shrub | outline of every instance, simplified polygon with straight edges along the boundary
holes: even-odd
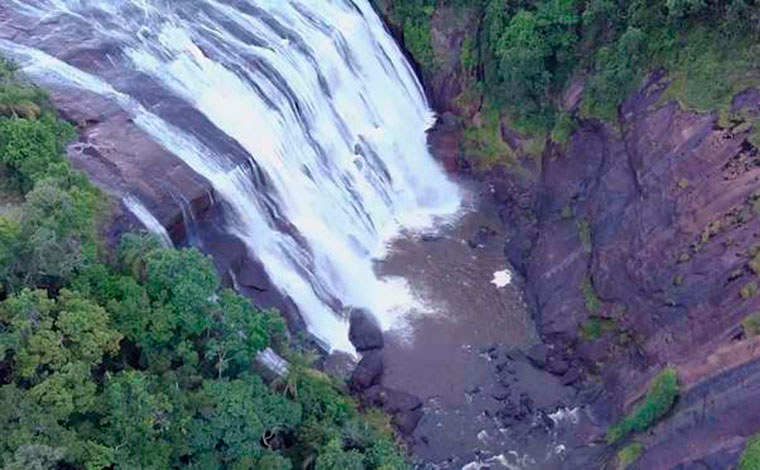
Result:
[[[493,109],[487,108],[482,111],[484,123],[479,127],[470,127],[465,130],[464,151],[470,157],[476,159],[482,166],[487,167],[499,163],[510,165],[515,163],[515,158],[511,148],[503,141],[501,134],[501,119],[499,113]]]
[[[435,61],[435,57],[432,45],[432,37],[431,24],[429,19],[421,20],[408,20],[404,25],[404,43],[415,60],[422,66],[427,69],[433,68]]]
[[[674,404],[679,393],[678,377],[675,369],[667,368],[656,377],[648,393],[643,404],[632,413],[610,429],[607,434],[607,439],[610,444],[618,443],[626,439],[631,433],[646,431],[668,413]]]
[[[566,113],[561,113],[557,119],[554,127],[551,132],[551,138],[554,142],[562,144],[567,142],[574,131],[576,126],[575,122],[572,117],[572,116]]]
[[[750,440],[743,454],[739,469],[740,470],[756,470],[760,469],[760,434]]]
[[[751,315],[747,317],[742,321],[742,325],[745,333],[748,336],[756,336],[760,334],[760,312]]]
[[[600,310],[602,306],[602,302],[597,293],[594,287],[590,278],[582,284],[581,288],[585,298],[585,304],[588,311],[592,313],[596,313]]]
[[[615,330],[615,324],[614,320],[596,317],[591,317],[581,327],[580,335],[586,342],[593,342],[598,340],[608,332]]]
[[[756,282],[752,281],[744,285],[739,291],[739,295],[743,300],[747,300],[752,297],[757,293],[758,287]]]
[[[620,450],[618,453],[618,460],[622,469],[626,468],[636,461],[640,457],[644,450],[644,446],[639,443],[633,443]]]

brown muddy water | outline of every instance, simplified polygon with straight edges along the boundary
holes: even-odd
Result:
[[[561,468],[573,429],[581,418],[582,412],[571,408],[576,390],[562,384],[558,377],[532,366],[523,352],[540,341],[523,298],[520,280],[509,265],[504,254],[504,235],[496,207],[492,206],[487,190],[470,190],[466,208],[457,220],[446,223],[434,234],[408,234],[393,243],[388,256],[375,265],[379,275],[405,277],[423,309],[408,315],[398,327],[386,333],[384,386],[414,394],[424,402],[424,415],[411,439],[410,449],[420,469],[519,470]]]

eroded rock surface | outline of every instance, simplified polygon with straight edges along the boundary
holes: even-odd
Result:
[[[668,84],[666,76],[656,75],[621,107],[621,130],[596,123],[584,123],[565,148],[550,148],[543,156],[541,179],[530,187],[510,176],[499,175],[494,178],[495,198],[503,204],[502,219],[517,235],[507,239],[506,253],[526,278],[527,296],[543,340],[570,350],[585,363],[584,371],[602,379],[606,393],[590,404],[601,429],[634,406],[655,373],[669,363],[686,370],[733,342],[744,342],[740,321],[758,310],[760,301],[751,291],[758,279],[749,264],[756,252],[760,225],[755,203],[760,187],[760,163],[757,150],[747,143],[749,129],[719,129],[716,114],[701,114],[682,110],[677,104],[658,102]],[[756,429],[760,403],[748,402],[759,378],[754,355],[739,349],[737,359],[722,369],[709,371],[690,384],[669,418],[647,440],[647,453],[633,468],[649,469],[728,468],[736,463],[740,450]],[[735,105],[758,111],[757,93],[751,92],[738,97]],[[566,365],[550,361],[546,367],[560,372]],[[520,203],[520,194],[530,196],[529,204]],[[593,338],[584,337],[596,328]]]

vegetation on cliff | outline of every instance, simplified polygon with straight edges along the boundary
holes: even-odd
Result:
[[[498,109],[515,128],[529,135],[550,132],[553,139],[563,143],[573,125],[562,97],[576,83],[584,82],[584,96],[578,112],[580,117],[616,120],[619,104],[636,89],[647,74],[659,68],[667,69],[673,82],[665,98],[679,100],[686,106],[702,110],[721,109],[726,116],[731,97],[743,88],[759,82],[760,5],[743,0],[638,0],[627,2],[612,0],[521,0],[514,2],[499,0],[446,1],[430,0],[376,0],[392,21],[400,27],[409,51],[429,73],[436,62],[431,26],[436,7],[455,8],[476,18],[474,25],[468,32],[461,53],[465,71],[471,76],[472,86],[494,109]]]
[[[679,393],[679,389],[677,372],[672,367],[662,371],[655,379],[645,399],[643,404],[610,429],[607,434],[607,441],[612,444],[621,442],[634,432],[644,432],[654,425],[668,413],[673,406]]]
[[[740,470],[755,470],[760,469],[760,435],[757,435],[749,442],[743,454],[739,469]]]
[[[644,451],[644,446],[640,443],[633,443],[620,450],[618,454],[618,460],[621,468],[625,469],[635,462],[641,456]]]
[[[363,414],[330,378],[308,366],[308,361],[289,349],[283,320],[275,313],[256,310],[248,300],[223,287],[211,261],[195,249],[176,250],[163,247],[156,238],[143,234],[124,235],[116,257],[109,254],[100,235],[107,207],[103,195],[63,158],[63,150],[74,135],[72,127],[56,119],[40,89],[18,83],[11,65],[3,61],[0,65],[0,341],[0,468],[7,470],[65,468],[95,470],[107,468],[161,469],[356,470],[399,470],[407,468],[385,417],[377,413]],[[289,377],[270,387],[252,367],[255,354],[269,346],[293,359]]]

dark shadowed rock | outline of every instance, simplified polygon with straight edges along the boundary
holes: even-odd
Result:
[[[551,358],[547,363],[546,370],[556,375],[562,375],[566,373],[570,367],[570,364],[565,360],[558,358]]]
[[[581,369],[577,367],[573,367],[565,373],[562,377],[561,381],[563,385],[571,385],[578,381],[582,377],[582,373]]]
[[[422,407],[422,402],[418,397],[402,391],[387,388],[379,385],[375,385],[367,389],[362,396],[362,401],[366,407],[379,407],[389,413],[393,413],[418,409]]]
[[[349,381],[356,366],[356,359],[350,354],[340,351],[333,351],[324,358],[323,368],[324,372],[342,381],[347,382]]]
[[[356,391],[360,392],[374,385],[378,384],[383,372],[383,364],[382,353],[377,350],[372,350],[365,353],[351,376],[351,388]]]
[[[349,332],[349,339],[358,352],[362,352],[377,349],[383,348],[384,344],[382,331],[377,321],[373,315],[366,310],[358,308],[351,308],[349,316],[350,323]]]
[[[393,415],[392,421],[400,433],[407,436],[413,433],[423,415],[422,409],[417,409],[415,410],[411,410],[399,412]]]
[[[492,242],[497,234],[497,232],[489,227],[481,226],[478,230],[467,242],[470,247],[474,249],[481,248],[485,247],[488,243]]]
[[[499,401],[507,400],[511,394],[511,387],[497,382],[492,385],[490,391],[490,395],[495,399]]]
[[[530,348],[527,355],[529,360],[535,367],[539,368],[543,368],[546,366],[549,349],[546,344],[540,343]]]
[[[368,408],[377,407],[392,415],[392,421],[400,433],[407,436],[412,434],[423,415],[422,402],[418,397],[405,392],[384,387],[380,385],[373,385],[365,390],[361,397],[363,406]]]

